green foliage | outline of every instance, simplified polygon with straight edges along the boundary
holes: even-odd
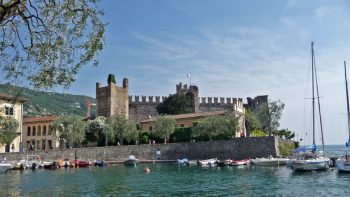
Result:
[[[14,139],[18,136],[17,132],[18,126],[19,126],[17,121],[12,117],[6,117],[0,116],[0,144],[10,145]]]
[[[272,133],[275,135],[286,139],[290,139],[289,140],[295,137],[295,132],[293,132],[288,129],[280,129],[282,130],[277,130]]]
[[[197,124],[193,127],[192,136],[196,138],[201,137],[201,136],[209,139],[210,141],[214,139],[221,139],[226,138],[228,139],[234,137],[238,129],[238,118],[234,113],[230,113],[223,116],[209,116],[198,121],[198,124]]]
[[[172,94],[174,95],[170,95],[163,103],[161,103],[157,106],[157,110],[159,114],[163,114],[174,115],[179,114],[190,113],[191,111],[191,107],[189,103],[188,102],[188,97],[184,94]]]
[[[174,134],[173,132],[170,136],[170,142],[187,142],[191,141],[192,132],[192,128],[188,128],[189,127],[185,128],[175,128]]]
[[[112,83],[116,84],[115,75],[111,74],[109,74],[108,77],[107,82],[108,84]]]
[[[138,134],[135,123],[126,119],[125,116],[119,115],[113,115],[115,116],[111,116],[108,120],[108,127],[109,131],[114,137],[114,138],[120,142],[122,145],[125,139],[128,142],[132,141],[130,140],[135,140],[138,138]]]
[[[168,116],[158,116],[155,122],[155,127],[153,131],[151,132],[157,137],[164,138],[164,143],[166,143],[166,139],[170,137],[170,136],[175,130],[175,126],[176,122],[175,119],[172,118]]]
[[[150,133],[146,131],[144,132],[140,132],[139,137],[141,145],[142,144],[147,144],[149,141],[150,137]]]
[[[267,103],[262,104],[259,108],[257,112],[256,116],[263,131],[270,134],[278,129],[279,125],[280,127],[279,121],[282,115],[282,111],[283,111],[285,105],[279,99],[278,101],[274,101]]]
[[[100,116],[96,118],[96,119],[88,121],[86,128],[86,139],[91,142],[98,142],[103,141],[99,138],[101,138],[104,140],[104,144],[107,145],[105,136],[108,131],[108,126],[106,118],[102,116]],[[112,136],[107,136],[108,138],[112,138]]]
[[[45,114],[58,115],[56,116],[65,115],[75,115],[83,117],[86,116],[87,109],[85,103],[85,96],[79,95],[64,94],[32,90],[27,88],[16,87],[7,85],[0,85],[0,91],[14,96],[28,99],[28,101],[24,103],[24,114],[27,116],[40,116]],[[91,97],[87,97],[91,103],[95,103],[95,99]],[[94,113],[95,108],[92,108],[92,113]]]
[[[7,3],[1,6],[0,23],[1,38],[0,51],[0,68],[2,69],[6,79],[16,81],[18,80],[29,79],[34,86],[38,88],[51,88],[57,85],[67,88],[73,83],[78,72],[84,65],[98,65],[98,60],[97,55],[101,52],[104,46],[105,28],[105,24],[100,20],[104,12],[98,8],[96,0],[81,0],[39,1],[41,0],[21,1],[4,1]]]
[[[290,156],[295,148],[295,144],[293,143],[288,142],[284,142],[280,141],[279,144],[278,149],[279,147],[279,152],[282,156],[287,157],[285,156]]]
[[[262,137],[267,136],[267,133],[263,131],[259,130],[253,130],[251,133],[251,137]]]
[[[66,145],[69,146],[79,145],[85,138],[85,128],[86,124],[85,123],[80,116],[71,115],[69,116],[61,116],[55,121],[54,122],[52,127],[53,129],[53,136],[57,139],[65,142]]]
[[[261,127],[258,120],[256,116],[250,109],[246,109],[245,114],[245,123],[246,129],[248,133],[252,133],[253,130],[257,130],[261,128]]]

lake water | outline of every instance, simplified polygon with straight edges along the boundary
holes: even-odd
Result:
[[[111,166],[103,168],[86,168],[74,169],[13,171],[10,173],[0,174],[0,196],[334,196],[350,196],[350,174],[344,174],[340,173],[334,168],[321,172],[311,172],[297,173],[285,167],[226,167],[204,168],[195,166],[189,167],[179,167],[172,164],[141,164],[136,167],[126,167],[123,165]],[[333,154],[341,154],[345,148],[342,146],[327,146],[327,152]],[[143,169],[147,166],[153,171],[149,174],[144,174]]]

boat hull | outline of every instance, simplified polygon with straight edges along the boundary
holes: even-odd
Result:
[[[3,163],[5,164],[0,164],[0,173],[3,173],[7,171],[12,169],[12,165],[8,163]]]
[[[339,171],[346,172],[350,172],[350,161],[342,160],[343,159],[339,159],[337,160],[336,161],[336,165]]]
[[[318,159],[314,160],[294,160],[292,163],[292,168],[296,171],[310,171],[321,170],[325,170],[329,168],[329,159]]]
[[[261,158],[263,159],[252,159],[251,162],[253,165],[262,166],[273,166],[286,165],[287,161],[288,161],[288,159],[282,158],[275,158],[271,159],[265,158]]]
[[[124,165],[131,166],[136,166],[138,162],[138,160],[131,159],[127,159],[129,160],[124,161]]]

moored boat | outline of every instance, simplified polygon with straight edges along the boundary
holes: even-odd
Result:
[[[275,166],[286,165],[286,164],[288,160],[288,158],[275,158],[271,156],[270,156],[266,158],[262,157],[264,158],[260,158],[252,159],[250,160],[251,164],[255,165],[268,166]]]
[[[129,165],[136,166],[139,161],[134,155],[129,155],[127,160],[124,161],[125,166],[126,165]]]
[[[348,89],[347,76],[346,67],[346,63],[344,60],[344,68],[345,78],[346,96],[347,109],[348,129],[348,140],[345,145],[348,150],[346,151],[344,156],[342,156],[335,161],[337,167],[339,171],[344,172],[350,172],[350,153],[349,149],[350,145],[350,111],[349,100]]]
[[[292,160],[292,168],[296,171],[304,171],[323,170],[328,169],[329,165],[330,159],[324,155],[324,146],[323,127],[322,122],[320,102],[320,98],[318,89],[318,85],[316,69],[314,51],[313,47],[315,43],[311,42],[312,68],[312,106],[312,130],[313,142],[309,147],[304,148],[304,152],[299,154],[298,158]],[[315,100],[317,100],[320,129],[322,144],[322,151],[318,153],[316,152],[317,148],[315,138]],[[315,94],[316,91],[316,96]]]
[[[92,163],[90,162],[79,160],[74,160],[75,167],[79,167],[80,168],[92,166]]]
[[[217,166],[217,158],[212,158],[214,159],[200,160],[198,161],[198,165],[202,166],[203,167],[210,167]]]
[[[182,158],[184,159],[178,159],[176,162],[177,165],[189,165],[189,160],[186,158]]]
[[[0,163],[0,173],[7,172],[7,171],[12,169],[13,167],[11,164],[3,161],[4,162]]]
[[[101,160],[94,160],[94,166],[98,167],[102,167],[107,165],[106,162],[105,162]]]
[[[249,165],[250,163],[250,159],[245,159],[241,160],[233,160],[227,165],[232,166],[238,166]]]

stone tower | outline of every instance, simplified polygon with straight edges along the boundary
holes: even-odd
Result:
[[[122,87],[118,87],[114,80],[114,75],[110,75],[108,78],[108,85],[104,87],[101,87],[100,83],[96,82],[96,112],[97,116],[100,116],[109,117],[116,114],[123,115],[128,119],[129,117],[129,110],[128,87],[128,79],[126,78],[123,79],[123,85]],[[113,78],[113,80],[110,80],[110,78]]]
[[[176,85],[176,93],[179,94],[185,94],[188,100],[187,101],[189,105],[190,107],[191,105],[191,111],[192,113],[196,113],[199,112],[199,103],[200,105],[199,98],[199,90],[197,86],[193,85],[190,85],[188,88],[187,84],[184,85],[183,86],[181,82],[180,83]]]

